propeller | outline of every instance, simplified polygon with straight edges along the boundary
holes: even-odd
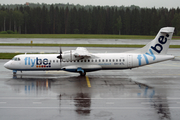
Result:
[[[60,59],[60,65],[61,67],[62,57],[62,51],[60,46],[60,51],[59,56],[56,57],[59,59]]]

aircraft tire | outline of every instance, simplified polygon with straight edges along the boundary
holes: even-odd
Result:
[[[80,76],[86,76],[86,72],[82,73],[83,72],[80,72]]]

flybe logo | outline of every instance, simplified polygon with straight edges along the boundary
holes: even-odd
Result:
[[[167,41],[167,38],[166,37],[169,37],[169,35],[167,34],[166,37],[163,36],[161,36],[158,38],[158,41],[159,43],[155,44],[155,46],[151,46],[152,49],[158,53],[161,53],[162,50],[163,50],[163,46],[161,45],[166,44]],[[159,44],[159,43],[161,43]]]
[[[149,61],[147,55],[153,57],[153,61],[154,59],[155,61],[156,57],[153,53],[151,49],[149,49],[149,52],[151,53],[145,52],[147,53],[143,54],[143,56],[146,62],[146,64],[149,64]],[[139,64],[140,67],[141,63],[141,59],[142,59],[141,55],[142,54],[138,55],[137,60],[138,58]]]
[[[153,46],[152,45],[150,50],[149,48],[149,54],[147,51],[144,55],[143,53],[143,57],[142,56],[140,53],[137,57],[139,64],[140,67],[142,58],[144,57],[144,58],[146,62],[146,64],[149,64],[149,61],[147,55],[152,57],[154,61],[156,58],[156,57],[153,52],[152,50],[156,51],[157,53],[161,53],[163,49],[163,46],[161,45],[166,44],[167,40],[167,37],[169,37],[168,33],[165,38],[165,36],[161,36],[158,38],[158,42],[160,43],[158,43]]]
[[[24,62],[25,60],[25,65],[30,65],[32,67],[36,66],[34,67],[38,68],[42,68],[51,67],[51,63],[50,61],[49,63],[47,58],[41,59],[40,60],[37,56],[36,59],[32,59],[29,57],[25,57]]]

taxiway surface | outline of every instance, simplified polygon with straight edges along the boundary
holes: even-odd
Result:
[[[115,120],[119,119],[126,120],[179,120],[180,112],[180,59],[175,59],[142,67],[129,70],[116,70],[100,71],[89,73],[88,72],[86,77],[80,77],[79,74],[60,71],[24,72],[22,73],[19,72],[13,76],[12,71],[5,69],[2,65],[9,60],[0,60],[0,120],[12,120],[16,119],[21,120],[31,120],[48,119],[55,120],[59,119],[66,120],[72,119],[77,120],[83,119],[92,120],[96,119],[101,120]],[[179,49],[170,49],[168,53],[180,56]],[[103,51],[104,48],[93,48],[97,51]],[[109,51],[110,52],[116,51],[112,47]],[[124,51],[124,49],[119,48],[120,51]]]

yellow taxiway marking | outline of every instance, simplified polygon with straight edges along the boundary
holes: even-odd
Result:
[[[86,79],[88,87],[92,87],[91,86],[88,76],[86,76]]]
[[[46,89],[48,89],[48,79],[46,79]]]

